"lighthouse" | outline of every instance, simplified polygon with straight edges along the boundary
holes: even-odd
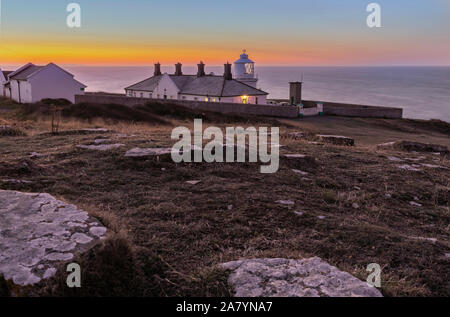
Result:
[[[235,79],[250,86],[254,88],[256,88],[257,83],[258,79],[256,77],[255,79],[254,63],[253,61],[248,58],[250,57],[246,54],[246,50],[244,50],[242,55],[240,55],[240,59],[234,62]]]

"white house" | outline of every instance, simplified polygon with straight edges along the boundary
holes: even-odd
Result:
[[[8,81],[6,85],[10,92],[10,98],[20,103],[34,103],[46,98],[57,99],[62,98],[74,103],[76,94],[84,94],[84,91],[87,86],[75,80],[73,75],[56,65],[52,63],[45,66],[39,66],[29,63],[8,75]]]
[[[13,72],[9,71],[2,71],[0,68],[0,96],[3,97],[8,97],[9,99],[9,88],[7,88],[8,76],[8,75]]]
[[[235,65],[235,69],[238,77],[245,81],[241,81],[232,77],[231,64],[225,64],[224,76],[210,75],[205,74],[205,66],[201,61],[198,65],[198,71],[196,75],[184,75],[182,72],[182,65],[179,63],[175,65],[175,73],[170,75],[166,73],[162,75],[160,63],[155,64],[155,69],[154,76],[131,86],[125,88],[126,95],[131,97],[196,101],[250,104],[255,104],[266,105],[268,93],[256,88],[257,81],[254,77],[254,69],[253,62],[249,60],[247,55],[243,54],[240,61],[246,61],[248,65],[243,64]]]

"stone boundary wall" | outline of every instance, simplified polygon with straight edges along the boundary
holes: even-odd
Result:
[[[403,116],[403,108],[384,107],[374,106],[359,105],[327,102],[323,102],[323,107],[324,115],[332,115],[339,116],[356,117],[379,118],[397,119],[401,119]],[[318,103],[314,101],[303,101],[303,104],[307,107],[312,107]]]
[[[221,103],[194,101],[167,100],[131,97],[118,94],[103,94],[87,93],[83,95],[75,95],[75,104],[82,103],[116,104],[128,106],[144,105],[149,102],[156,102],[169,105],[173,104],[178,105],[192,109],[222,113],[227,114],[253,115],[290,118],[295,118],[299,117],[299,108],[296,106],[284,106],[262,105],[255,105],[228,103]]]

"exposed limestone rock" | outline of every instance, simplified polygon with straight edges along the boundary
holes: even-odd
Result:
[[[290,200],[279,200],[275,202],[282,205],[295,205],[295,202]]]
[[[437,238],[432,238],[416,236],[411,236],[407,238],[415,240],[427,241],[432,243],[436,243],[438,241]]]
[[[392,156],[388,156],[387,159],[391,161],[398,162],[402,162],[405,160]]]
[[[102,144],[100,145],[77,145],[78,148],[86,149],[91,150],[102,151],[106,151],[118,148],[126,145],[122,144]]]
[[[412,171],[421,171],[421,170],[413,166],[406,164],[402,165],[398,165],[398,168],[403,170]]]
[[[150,157],[154,156],[155,157],[166,156],[170,157],[171,156],[172,148],[134,148],[126,152],[125,157]]]
[[[329,135],[318,135],[318,137],[322,142],[329,143],[335,145],[349,146],[353,146],[356,144],[355,143],[354,139],[345,136]]]
[[[9,179],[4,179],[1,181],[5,183],[16,184],[31,184],[34,182],[26,180]]]
[[[100,144],[107,143],[113,141],[110,139],[95,139],[94,142],[96,144]]]
[[[89,230],[87,224],[93,222],[98,222],[84,211],[77,209],[75,205],[70,205],[56,199],[48,194],[21,193],[21,192],[0,190],[0,276],[3,275],[6,280],[11,280],[16,284],[22,286],[34,284],[55,275],[54,262],[69,261],[77,254],[85,251],[92,247],[105,234],[107,229],[98,225],[96,230]]]
[[[190,181],[185,182],[191,185],[196,185],[202,182],[200,181],[202,180],[193,180],[191,181]]]
[[[421,165],[428,168],[435,169],[447,169],[447,168],[442,166],[431,164],[422,163],[419,165]]]
[[[295,169],[292,169],[293,172],[300,175],[305,176],[309,174],[309,173],[299,170]]]
[[[290,139],[298,140],[299,139],[304,139],[305,137],[305,133],[300,131],[298,131],[294,132],[288,133],[282,136],[282,137]]]
[[[31,152],[30,154],[30,158],[37,158],[45,156],[46,155],[35,152]]]
[[[317,257],[299,260],[279,259],[256,259],[235,261],[226,263],[221,265],[223,269],[231,271],[228,282],[234,289],[236,297],[355,297],[382,297],[382,295],[377,289],[358,279],[346,272],[341,271],[325,262]]]

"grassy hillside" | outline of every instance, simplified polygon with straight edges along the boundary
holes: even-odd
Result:
[[[0,116],[10,124],[26,132],[27,136],[0,136],[0,188],[30,192],[46,192],[88,211],[116,233],[105,244],[76,260],[81,264],[88,283],[79,290],[69,290],[64,285],[65,272],[61,269],[57,278],[27,292],[36,295],[230,296],[226,273],[217,269],[217,264],[241,258],[272,257],[297,258],[316,256],[365,280],[368,274],[365,270],[368,263],[379,263],[382,268],[382,293],[387,296],[449,296],[448,279],[450,268],[446,254],[450,252],[450,183],[450,164],[448,157],[429,153],[414,153],[377,149],[375,144],[401,139],[418,139],[422,142],[448,144],[449,136],[446,124],[407,120],[356,119],[320,117],[279,122],[269,119],[227,117],[222,115],[169,110],[152,105],[126,111],[120,107],[79,105],[64,108],[62,129],[103,127],[112,130],[101,134],[48,135],[50,121],[45,110],[30,109],[1,112]],[[125,151],[137,147],[169,147],[175,142],[169,138],[173,127],[179,125],[191,126],[193,116],[208,116],[209,124],[224,128],[230,124],[227,120],[236,120],[243,125],[264,126],[279,125],[282,134],[301,130],[309,133],[344,134],[356,139],[357,147],[344,147],[314,143],[307,139],[282,138],[281,153],[302,153],[314,158],[316,163],[307,165],[282,159],[279,172],[272,174],[259,174],[260,163],[191,163],[175,164],[169,160],[135,159],[124,157]],[[75,148],[80,144],[90,144],[99,136],[126,145],[116,150],[99,152]],[[399,169],[400,164],[425,164],[442,168],[421,167],[417,172]],[[278,200],[293,200],[295,205],[279,205]],[[202,180],[197,186],[185,183],[192,180]],[[388,159],[391,155],[401,159],[402,163]],[[296,174],[293,169],[303,170],[307,175]],[[10,182],[11,178],[28,182]],[[41,155],[30,157],[32,151]]]

